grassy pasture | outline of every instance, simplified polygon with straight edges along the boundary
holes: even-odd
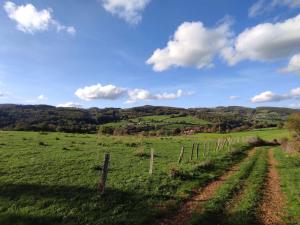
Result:
[[[18,132],[0,132],[0,225],[25,224],[86,224],[144,224],[176,207],[180,201],[192,194],[191,190],[196,187],[200,187],[223,173],[229,166],[243,158],[243,150],[240,145],[235,147],[240,151],[230,152],[225,150],[217,152],[213,151],[215,142],[219,138],[229,136],[223,134],[200,134],[193,136],[165,137],[153,137],[149,138],[133,136],[125,137],[110,137],[104,136],[56,133]],[[106,195],[100,196],[97,192],[97,186],[104,152],[111,153]],[[260,136],[267,139],[279,138],[287,134],[285,130],[260,130],[248,132],[234,133],[229,135],[233,137],[239,137]],[[203,157],[203,145],[201,144],[199,160],[190,160],[191,147],[194,142],[203,143],[203,141],[210,141],[211,152]],[[154,174],[150,177],[148,173],[149,167],[149,153],[151,148],[155,149]],[[178,165],[177,161],[181,145],[186,146],[186,152],[182,163]],[[178,172],[178,177],[174,178],[169,177],[171,169]]]
[[[202,125],[209,124],[210,124],[210,122],[191,116],[180,116],[164,115],[161,115],[157,116],[148,116],[140,117],[132,119],[120,121],[118,122],[108,123],[102,126],[108,127],[112,127],[115,128],[120,127],[124,127],[128,125],[133,124],[138,127],[141,126],[158,126],[162,128],[167,130],[170,129],[181,128],[189,126],[189,127]]]
[[[283,152],[280,148],[275,148],[275,157],[278,162],[277,168],[279,172],[281,180],[281,186],[286,198],[287,207],[285,210],[286,220],[287,224],[292,225],[300,224],[300,185],[300,155],[296,153],[287,153]]]

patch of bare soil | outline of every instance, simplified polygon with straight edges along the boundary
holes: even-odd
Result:
[[[161,225],[182,225],[186,224],[194,213],[200,213],[203,209],[202,204],[207,201],[213,197],[217,189],[233,174],[239,169],[241,163],[240,163],[236,165],[235,165],[231,168],[223,175],[216,180],[211,182],[205,187],[196,191],[196,195],[189,199],[181,205],[179,209],[176,213],[176,214],[168,218],[165,218],[157,222],[156,224]],[[247,157],[243,160],[243,162],[253,155],[255,153],[255,149],[251,149],[248,153]]]
[[[280,182],[280,178],[276,168],[277,163],[274,157],[272,149],[271,151],[270,149],[268,153],[269,159],[269,168],[266,186],[265,189],[259,209],[259,221],[261,225],[285,225],[285,224],[282,219],[283,217],[284,200],[285,200],[281,191]]]

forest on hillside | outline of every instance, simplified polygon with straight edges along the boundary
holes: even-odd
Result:
[[[234,131],[250,130],[259,128],[282,127],[284,122],[290,114],[299,111],[295,109],[268,107],[250,108],[235,106],[227,107],[205,108],[189,108],[189,109],[170,107],[156,106],[145,106],[126,109],[116,108],[107,108],[103,109],[95,108],[84,109],[74,108],[62,108],[45,105],[24,105],[2,104],[0,107],[0,130],[7,130],[30,131],[55,131],[85,133],[95,133],[99,131],[103,134],[116,135],[124,135],[140,133],[144,135],[170,135],[217,132],[222,133]]]

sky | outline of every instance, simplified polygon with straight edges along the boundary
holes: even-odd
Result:
[[[29,104],[45,104],[60,107],[115,107],[126,108],[144,105],[158,105],[182,107],[208,107],[237,105],[250,107],[269,106],[300,108],[300,0],[119,0],[19,0],[5,1],[1,0],[0,10],[0,103]]]

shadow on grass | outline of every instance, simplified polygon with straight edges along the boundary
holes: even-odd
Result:
[[[7,213],[5,214],[0,214],[0,224],[3,225],[20,225],[18,224],[27,225],[43,225],[50,224],[48,225],[54,224],[58,224],[61,222],[61,218],[57,217],[41,216],[33,216],[25,215],[27,216],[10,213]]]
[[[87,224],[108,225],[106,224],[115,225],[120,224],[124,225],[143,224],[147,223],[153,216],[154,212],[149,205],[150,196],[142,195],[136,192],[122,191],[115,189],[107,189],[104,195],[99,194],[96,188],[92,188],[68,186],[54,186],[31,184],[0,184],[0,225],[61,225],[65,224],[72,225]],[[155,198],[155,195],[150,197]],[[1,204],[1,199],[4,200]],[[161,196],[156,196],[158,198]]]

